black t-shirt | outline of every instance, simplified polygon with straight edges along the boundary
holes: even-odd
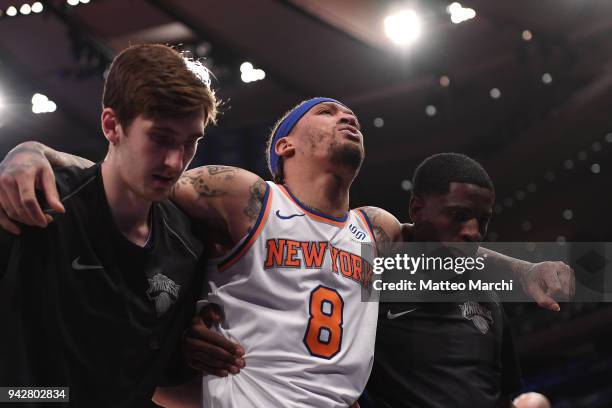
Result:
[[[501,305],[493,301],[489,303],[478,303],[467,299],[460,303],[381,303],[379,315],[373,371],[366,389],[368,398],[376,408],[401,407],[430,408],[476,408],[495,407],[501,397],[518,390],[521,384],[520,375],[511,333]]]
[[[12,238],[2,231],[0,240],[3,271],[0,275],[0,314],[4,327],[0,338],[0,386],[70,386],[70,407],[134,407],[147,406],[156,386],[169,376],[166,370],[177,354],[182,334],[195,310],[195,302],[201,291],[202,277],[197,266],[203,247],[201,242],[193,236],[189,219],[169,201],[154,203],[151,212],[152,235],[150,244],[143,248],[132,243],[118,230],[110,212],[103,185],[100,164],[86,170],[66,168],[56,171],[57,184],[66,212],[45,229],[26,228],[18,238]]]

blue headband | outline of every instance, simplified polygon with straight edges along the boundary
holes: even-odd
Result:
[[[328,102],[333,102],[345,106],[344,104],[334,99],[325,97],[317,97],[303,102],[292,110],[279,125],[276,130],[269,148],[270,162],[270,169],[273,175],[277,175],[279,172],[279,157],[275,151],[275,145],[279,139],[288,135],[300,119],[313,107],[321,103]]]

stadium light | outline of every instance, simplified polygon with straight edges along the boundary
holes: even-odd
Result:
[[[22,15],[28,15],[32,12],[31,7],[29,4],[25,3],[20,8],[20,10],[19,10]]]
[[[242,81],[247,83],[265,79],[265,72],[260,69],[255,69],[252,63],[248,62],[243,62],[240,67]]]
[[[46,96],[37,92],[33,96],[31,100],[32,106],[32,112],[36,114],[47,113],[51,113],[56,111],[57,105]]]
[[[461,4],[457,2],[452,2],[447,8],[447,13],[450,14],[451,21],[455,24],[459,24],[460,23],[475,18],[476,14],[475,10],[470,8],[464,8]]]
[[[43,11],[43,4],[40,2],[36,2],[32,4],[31,8],[32,12],[37,13],[39,13]]]
[[[385,33],[390,40],[394,43],[401,46],[410,44],[420,36],[421,32],[421,22],[415,11],[411,10],[403,10],[398,13],[387,16],[384,20],[384,25]]]
[[[530,30],[524,30],[521,35],[524,41],[531,41],[533,37],[533,35]]]
[[[401,182],[401,188],[405,191],[410,191],[413,187],[413,185],[411,181],[406,179]]]

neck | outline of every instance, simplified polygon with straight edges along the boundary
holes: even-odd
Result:
[[[289,175],[285,179],[285,184],[292,194],[296,196],[298,200],[308,207],[328,215],[335,217],[342,217],[349,211],[349,189],[353,179],[347,180],[333,173],[313,174],[306,171],[302,171]]]
[[[144,246],[149,234],[148,216],[151,208],[151,202],[139,196],[133,191],[129,187],[122,179],[119,172],[119,168],[113,162],[112,158],[107,157],[107,159],[102,165],[102,175],[104,188],[107,200],[114,220],[119,230],[125,235],[127,239],[139,246]]]

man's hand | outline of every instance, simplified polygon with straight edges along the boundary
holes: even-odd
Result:
[[[220,311],[216,305],[211,304],[202,309],[200,316],[195,317],[192,322],[191,330],[184,339],[184,349],[185,357],[189,365],[193,368],[200,371],[218,376],[225,377],[229,373],[238,374],[241,368],[245,367],[244,355],[245,351],[240,345],[231,341],[215,331],[210,329],[213,325],[220,323],[222,319]]]
[[[575,288],[575,279],[574,272],[568,265],[563,262],[556,261],[554,262],[549,261],[532,264],[527,264],[519,274],[521,283],[524,290],[529,295],[542,307],[554,311],[559,311],[560,307],[556,300],[566,301],[570,299],[574,296]]]
[[[13,234],[20,234],[20,229],[14,221],[33,226],[46,227],[52,219],[50,215],[44,214],[36,198],[35,189],[43,190],[49,209],[62,213],[66,210],[60,202],[51,165],[45,155],[44,146],[35,142],[27,142],[19,145],[10,151],[0,165],[0,226]]]
[[[575,281],[574,272],[565,262],[555,261],[533,263],[511,257],[491,250],[481,246],[478,251],[478,255],[487,258],[487,266],[493,268],[510,272],[518,278],[525,293],[532,297],[541,307],[554,311],[559,311],[560,307],[556,300],[562,301],[566,301],[570,299],[574,296],[575,288]]]

